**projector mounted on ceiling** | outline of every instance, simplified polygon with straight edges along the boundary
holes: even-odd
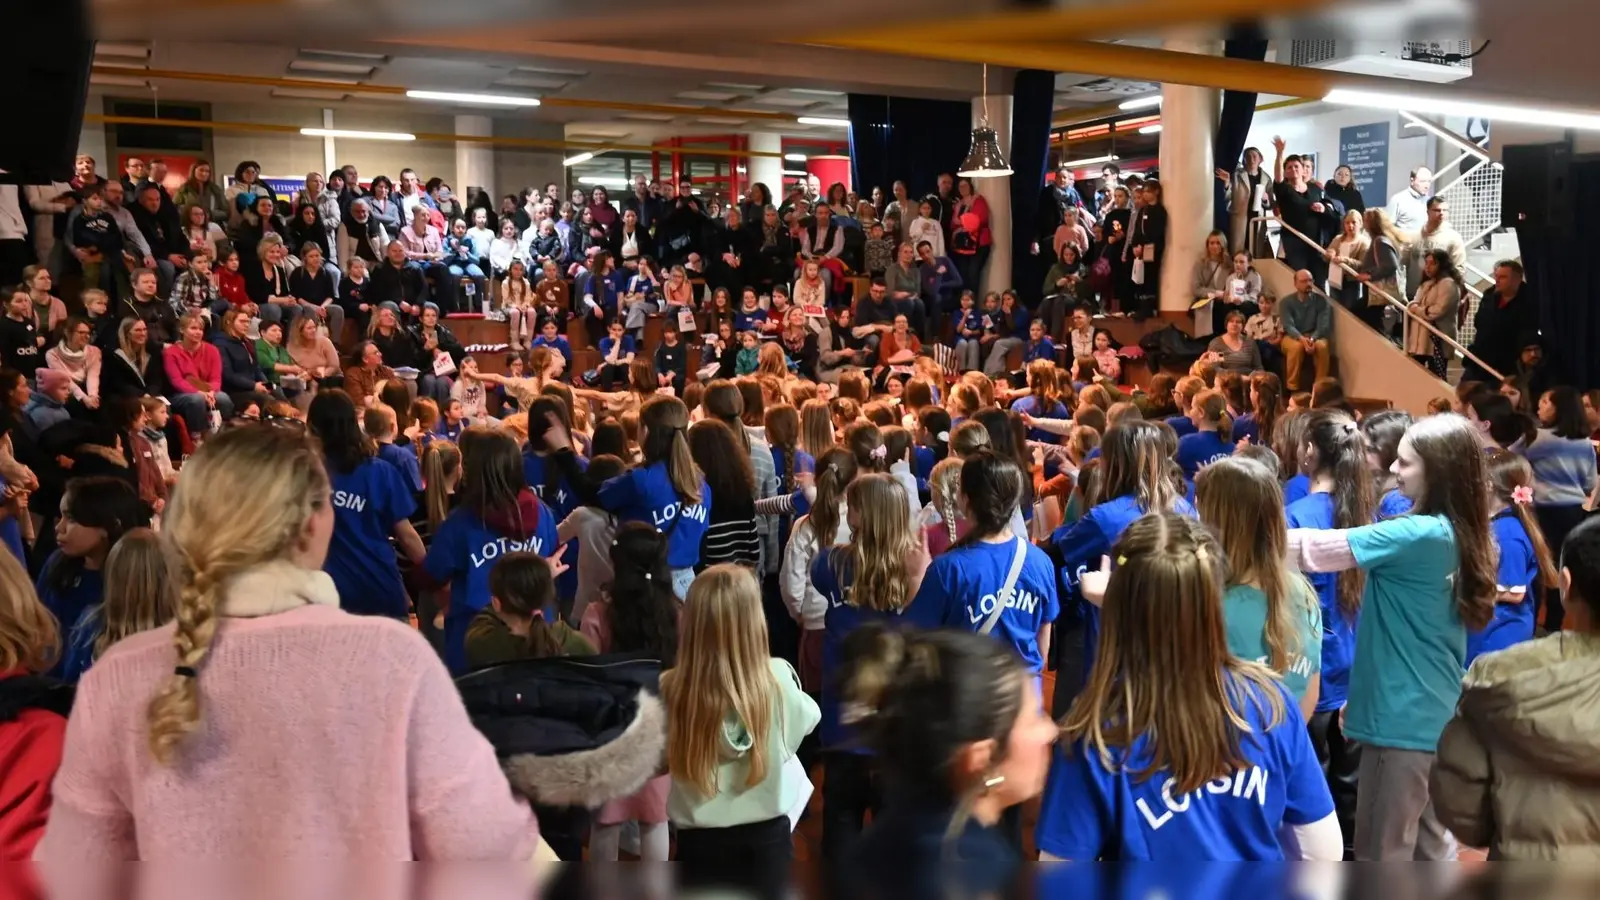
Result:
[[[1470,77],[1473,71],[1470,57],[1474,49],[1471,41],[1424,42],[1335,40],[1293,40],[1290,50],[1289,64],[1367,75],[1436,83],[1450,83]]]

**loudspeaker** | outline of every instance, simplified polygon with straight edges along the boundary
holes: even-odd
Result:
[[[1569,143],[1563,142],[1531,145],[1511,145],[1503,148],[1502,162],[1504,169],[1502,187],[1501,220],[1504,227],[1567,232],[1575,226],[1575,213],[1570,188],[1570,169],[1572,153]]]
[[[0,143],[0,168],[8,173],[7,180],[35,184],[69,180],[73,175],[73,164],[80,136],[94,51],[85,0],[44,0],[28,3],[13,3],[6,19],[6,51],[0,54],[0,127],[7,135]]]

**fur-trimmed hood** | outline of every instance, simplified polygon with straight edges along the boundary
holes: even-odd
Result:
[[[594,749],[558,755],[514,754],[503,759],[503,766],[513,788],[540,805],[593,808],[631,795],[660,772],[665,750],[666,720],[664,706],[655,695],[646,690],[640,690],[637,696],[637,713],[625,730],[613,740]]]

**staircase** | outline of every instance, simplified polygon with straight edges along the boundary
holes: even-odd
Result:
[[[1335,371],[1347,397],[1385,400],[1393,408],[1405,410],[1415,416],[1426,415],[1429,400],[1453,397],[1454,389],[1407,356],[1400,347],[1370,328],[1336,301],[1329,301],[1333,311],[1334,331],[1331,349]],[[1263,291],[1279,298],[1294,294],[1293,272],[1278,259],[1258,259],[1253,263],[1263,282]]]

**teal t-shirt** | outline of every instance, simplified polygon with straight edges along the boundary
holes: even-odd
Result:
[[[1223,599],[1223,608],[1228,647],[1231,653],[1240,658],[1270,665],[1270,651],[1266,639],[1267,597],[1259,588],[1247,585],[1235,585],[1228,588]],[[1316,595],[1302,579],[1296,578],[1293,583],[1291,600],[1298,610],[1295,616],[1297,651],[1291,654],[1287,671],[1280,674],[1286,687],[1298,701],[1305,696],[1312,675],[1320,674],[1322,633],[1321,611]]]
[[[1352,670],[1344,730],[1351,738],[1375,746],[1435,753],[1442,730],[1456,709],[1465,666],[1467,631],[1456,610],[1455,583],[1459,553],[1449,521],[1438,515],[1407,515],[1347,531],[1348,545],[1358,565],[1368,574]]]

